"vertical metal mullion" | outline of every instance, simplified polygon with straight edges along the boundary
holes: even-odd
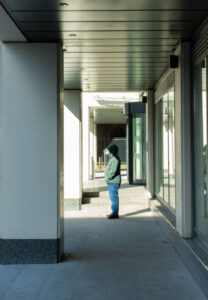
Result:
[[[163,101],[164,102],[163,98],[164,96],[162,98],[162,170],[163,186],[163,197],[162,197],[165,202],[165,196],[164,198],[165,193],[164,178],[164,156],[163,158],[164,152],[164,137],[163,122],[163,117],[164,105]]]
[[[169,122],[170,124],[169,115],[169,91],[168,94],[168,202],[170,206],[170,154],[169,139],[169,132],[170,126]]]
[[[174,124],[173,122],[174,130],[174,190],[175,188],[174,195],[175,195],[174,202],[175,210],[176,208],[176,139],[175,124],[176,119],[175,114],[175,94],[176,96],[175,89],[175,84],[174,87]]]
[[[206,91],[206,112],[207,122],[206,126],[207,132],[207,143],[208,143],[208,70],[207,66],[208,56],[206,56],[205,59],[206,75],[206,85],[205,83]],[[205,174],[208,175],[208,144],[207,144],[206,149],[206,170],[207,174]],[[205,214],[205,218],[207,218],[208,216],[208,198],[207,196],[206,201]],[[207,189],[206,194],[208,191],[208,176],[207,176],[206,189]]]

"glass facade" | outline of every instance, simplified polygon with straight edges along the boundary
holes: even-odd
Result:
[[[132,123],[132,134],[133,140],[132,138],[133,144],[133,182],[144,183],[146,179],[146,159],[145,138],[145,114],[143,113],[136,113],[138,114],[133,114]]]
[[[155,183],[156,193],[159,198],[173,210],[175,210],[175,132],[174,97],[174,88],[162,97],[162,98],[155,106]]]
[[[207,59],[205,58],[202,62],[195,67],[194,72],[194,169],[195,181],[194,190],[195,194],[194,201],[195,210],[194,221],[195,232],[208,247],[208,169],[207,134],[207,115],[208,111],[207,106]]]

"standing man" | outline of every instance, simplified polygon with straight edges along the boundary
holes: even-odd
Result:
[[[118,148],[116,145],[112,145],[108,147],[109,155],[109,161],[107,167],[105,171],[105,181],[108,185],[109,195],[112,205],[111,206],[112,211],[110,215],[107,217],[110,219],[114,219],[119,218],[119,206],[118,187],[119,189],[121,183],[120,166],[120,159],[117,153],[118,153]]]

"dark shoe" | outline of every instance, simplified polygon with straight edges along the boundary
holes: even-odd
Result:
[[[108,219],[115,219],[119,218],[119,215],[117,214],[110,214],[108,217]]]

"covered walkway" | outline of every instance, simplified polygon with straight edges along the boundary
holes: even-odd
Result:
[[[120,193],[120,220],[108,220],[105,215],[109,212],[110,207],[107,198],[107,191],[103,179],[96,180],[97,187],[94,191],[100,191],[100,197],[94,197],[91,202],[84,205],[82,211],[65,212],[65,253],[68,253],[63,263],[52,265],[0,265],[0,300],[28,300],[32,299],[45,300],[70,300],[104,300],[108,299],[131,300],[141,299],[154,300],[203,300],[207,299],[189,272],[186,266],[178,255],[173,246],[155,218],[149,210],[144,187],[140,186],[128,186],[124,181]],[[90,186],[88,192],[93,190]]]

